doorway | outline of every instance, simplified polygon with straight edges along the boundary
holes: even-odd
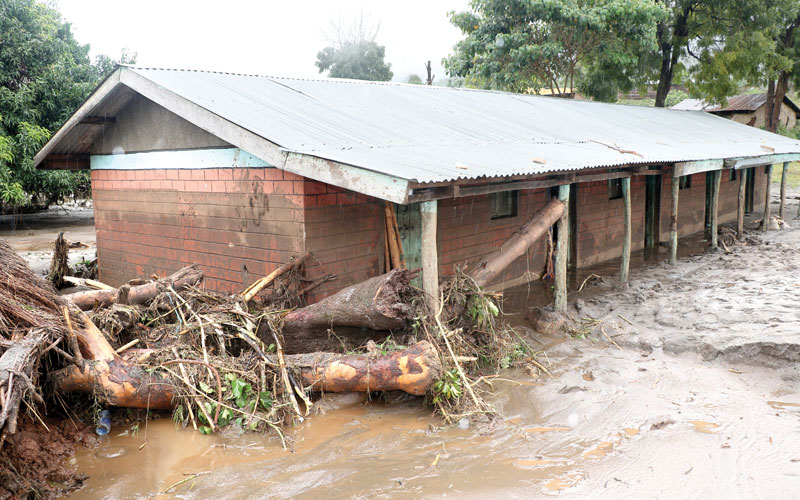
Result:
[[[645,177],[646,181],[645,218],[645,229],[644,234],[645,240],[644,244],[646,249],[656,248],[660,242],[660,222],[661,194],[662,180],[661,175],[649,175]]]
[[[751,167],[746,169],[743,173],[746,184],[745,191],[745,213],[748,214],[752,213],[754,210],[754,201],[755,173],[755,168]]]

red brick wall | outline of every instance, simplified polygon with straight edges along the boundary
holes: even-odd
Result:
[[[336,280],[325,283],[313,291],[306,299],[310,302],[315,302],[349,285],[361,282],[382,272],[383,267],[384,201],[305,178],[304,184],[305,196],[305,236],[306,248],[315,254],[307,270],[310,279],[332,274],[337,276]]]
[[[577,189],[577,218],[578,230],[577,238],[578,268],[619,257],[622,252],[622,242],[624,230],[623,207],[623,199],[609,199],[608,180],[586,183],[580,183]],[[645,176],[636,176],[631,179],[631,250],[635,251],[644,247]]]
[[[451,276],[456,266],[462,266],[466,263],[473,264],[498,247],[517,229],[531,218],[535,212],[542,208],[548,201],[548,192],[545,188],[537,190],[524,190],[519,192],[517,216],[492,220],[490,214],[489,195],[440,200],[438,208],[437,230],[438,235],[437,242],[439,253],[440,276]],[[527,256],[516,260],[503,275],[496,279],[495,283],[518,278],[528,271],[541,275],[544,268],[545,250],[545,238],[536,243]]]
[[[303,179],[275,168],[222,168],[195,170],[160,169],[156,170],[95,170],[91,172],[94,201],[100,280],[117,286],[132,278],[156,274],[164,276],[192,262],[201,265],[206,274],[206,288],[230,293],[238,290],[282,264],[303,249]]]

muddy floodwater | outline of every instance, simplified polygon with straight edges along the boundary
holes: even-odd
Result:
[[[74,461],[79,471],[89,476],[83,489],[69,496],[73,499],[179,498],[194,499],[410,498],[727,499],[800,499],[800,232],[800,220],[788,220],[792,228],[768,233],[759,244],[734,247],[730,253],[704,253],[702,237],[681,241],[683,257],[675,268],[663,262],[665,251],[634,255],[630,286],[621,288],[615,281],[616,262],[576,273],[571,284],[576,290],[592,272],[602,277],[588,281],[581,293],[571,293],[572,309],[578,328],[584,321],[604,327],[587,333],[549,337],[534,333],[524,317],[526,307],[546,303],[547,284],[535,284],[507,292],[504,306],[512,323],[519,325],[553,375],[534,377],[523,369],[508,370],[488,380],[494,393],[490,398],[500,417],[491,423],[445,426],[420,399],[391,403],[364,400],[358,395],[333,395],[320,401],[321,412],[287,431],[286,450],[276,434],[257,435],[229,430],[221,435],[205,436],[188,429],[175,429],[168,416],[141,424],[135,433],[132,424],[118,425],[93,448],[80,449]],[[791,201],[789,213],[797,212],[796,200]]]

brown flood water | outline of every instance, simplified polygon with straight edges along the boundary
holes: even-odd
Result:
[[[190,430],[176,430],[168,418],[149,422],[133,437],[126,427],[115,427],[97,448],[80,450],[76,459],[79,471],[90,476],[84,489],[69,496],[75,499],[166,498],[354,499],[460,498],[475,499],[515,498],[622,499],[800,499],[800,388],[796,374],[701,355],[713,345],[675,355],[639,343],[648,331],[659,335],[691,338],[710,329],[703,323],[669,323],[661,306],[653,319],[626,310],[623,314],[637,325],[620,323],[619,348],[600,339],[532,338],[531,345],[548,353],[539,361],[551,363],[552,377],[533,378],[522,370],[509,370],[492,380],[494,404],[502,418],[489,425],[472,424],[469,428],[445,427],[420,400],[394,404],[356,402],[337,396],[321,404],[331,408],[290,430],[289,450],[284,450],[274,433],[267,436],[229,432],[209,437]],[[690,259],[675,270],[660,272],[660,293],[642,299],[645,305],[691,286],[685,277],[715,269],[717,257],[704,260]],[[550,284],[538,282],[507,292],[503,310],[512,313],[511,322],[525,327],[524,307],[547,303]],[[613,262],[577,273],[570,281],[574,290],[592,272],[608,277],[616,275],[618,263]],[[747,286],[770,290],[774,277],[748,274]],[[664,249],[655,256],[633,255],[632,269],[664,259]],[[715,308],[715,297],[727,298],[730,288],[700,287],[699,293],[717,294],[706,300]],[[699,237],[694,243],[682,241],[682,252],[696,253],[705,246]],[[741,256],[739,266],[759,263],[759,255]],[[750,330],[763,337],[767,325],[757,319]],[[724,333],[728,327],[724,315],[713,327]],[[589,288],[579,296],[589,302],[596,290]],[[186,478],[192,478],[164,494],[165,489]]]

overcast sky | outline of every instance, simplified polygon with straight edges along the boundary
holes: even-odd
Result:
[[[371,2],[352,0],[224,0],[55,0],[56,5],[66,20],[71,23],[77,41],[91,45],[92,55],[106,54],[117,60],[123,47],[137,53],[137,66],[216,70],[279,76],[320,77],[314,64],[317,52],[327,45],[325,34],[332,20],[355,18],[362,11],[380,24],[377,41],[386,47],[386,60],[391,63],[396,80],[404,79],[411,73],[424,74],[424,61],[431,59],[437,80],[446,78],[441,62],[461,36],[459,31],[449,23],[447,12],[467,10],[469,0],[375,0]]]

